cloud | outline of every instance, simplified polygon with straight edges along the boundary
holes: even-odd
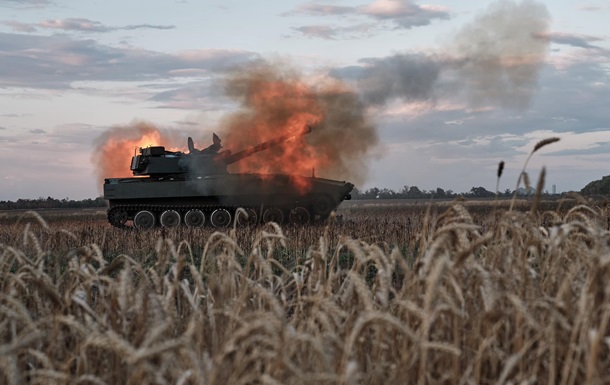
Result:
[[[601,49],[601,47],[590,44],[592,42],[604,41],[604,39],[598,37],[585,35],[565,33],[561,32],[552,32],[543,37],[548,38],[552,42],[558,44],[562,44],[580,48],[593,49]]]
[[[359,8],[360,13],[374,18],[380,20],[388,20],[394,23],[397,28],[402,28],[409,29],[415,27],[429,25],[434,19],[450,19],[450,14],[444,7],[425,5],[417,5],[413,0],[375,0],[373,3]]]
[[[36,134],[46,134],[46,131],[42,129],[31,129],[27,131],[31,132],[29,133]]]
[[[68,18],[64,19],[57,19],[47,20],[37,23],[32,23],[28,24],[15,21],[5,21],[4,24],[10,27],[15,31],[20,32],[25,32],[29,33],[37,31],[38,28],[47,29],[51,29],[67,31],[75,31],[93,33],[91,32],[103,33],[121,30],[150,29],[158,29],[163,30],[176,28],[172,25],[161,25],[143,24],[131,25],[120,27],[111,27],[103,25],[101,22],[91,20],[84,18]]]
[[[0,130],[5,130],[8,128],[0,126]]]
[[[47,88],[68,88],[73,81],[140,81],[183,77],[180,71],[191,70],[210,72],[222,72],[241,64],[259,60],[259,55],[249,51],[213,49],[188,51],[170,54],[133,48],[120,48],[104,45],[90,39],[76,40],[64,35],[37,36],[18,34],[0,33],[0,69],[0,84],[10,87]]]
[[[363,23],[346,27],[342,27],[327,25],[311,25],[292,28],[296,31],[306,37],[313,38],[319,38],[328,40],[347,39],[360,39],[366,37],[371,36],[376,28],[374,24],[368,23]]]
[[[610,98],[610,76],[601,65],[582,63],[560,70],[548,65],[543,68],[539,81],[541,86],[529,109],[517,112],[503,109],[470,110],[463,106],[446,105],[443,101],[428,105],[428,108],[416,114],[406,113],[402,115],[384,115],[378,117],[384,142],[412,146],[421,159],[451,157],[453,152],[442,144],[456,149],[455,158],[464,157],[492,156],[495,152],[497,157],[515,156],[523,152],[518,149],[530,143],[526,139],[530,133],[544,130],[545,134],[537,136],[536,140],[552,136],[566,137],[552,148],[557,150],[553,155],[562,156],[584,153],[603,153],[599,146],[605,147],[610,129],[610,115],[605,105]],[[490,140],[490,147],[467,148],[470,143],[481,142],[486,139]],[[427,147],[439,149],[436,153],[423,152]],[[460,125],[447,123],[461,121]],[[533,144],[525,150],[531,151]]]
[[[39,27],[47,29],[52,29],[69,30],[87,32],[107,32],[113,30],[103,25],[99,22],[86,19],[82,18],[68,18],[66,19],[62,19],[48,20],[35,24]]]
[[[583,5],[577,8],[584,11],[589,11],[594,12],[601,11],[610,10],[610,5]]]
[[[589,144],[586,148],[574,148],[551,152],[543,154],[543,156],[579,156],[602,155],[606,155],[610,154],[610,142],[594,142]],[[606,136],[610,132],[605,132]]]
[[[4,4],[0,3],[0,7],[4,6],[11,8],[36,8],[43,7],[47,5],[53,4],[53,2],[49,0],[4,0]]]
[[[331,40],[335,39],[339,33],[338,29],[334,27],[326,25],[313,25],[309,26],[304,26],[293,28],[302,34],[307,37],[315,38],[319,38]]]
[[[120,29],[128,30],[143,29],[158,29],[162,30],[173,29],[176,27],[173,25],[162,25],[142,24],[139,24],[135,25],[126,25],[128,26],[117,28]]]
[[[316,37],[325,39],[354,38],[353,33],[361,29],[365,24],[367,32],[384,29],[389,26],[398,29],[409,29],[431,24],[435,20],[444,20],[450,18],[450,14],[446,8],[440,6],[424,5],[418,5],[414,0],[376,0],[369,4],[360,6],[339,6],[313,2],[301,5],[294,10],[284,14],[286,16],[353,16],[373,20],[376,24],[375,28],[372,23],[352,25],[345,27],[333,27],[325,25],[319,25],[295,27],[294,30],[308,37]]]
[[[167,108],[190,109],[201,111],[210,111],[223,110],[227,108],[227,102],[224,87],[214,79],[206,79],[202,81],[196,81],[167,90],[162,91],[157,93],[149,99],[160,104],[157,108]]]
[[[293,11],[287,13],[284,15],[302,15],[317,16],[340,15],[346,15],[353,14],[357,12],[357,7],[345,6],[340,6],[324,4],[314,3],[308,3],[299,6]]]
[[[36,28],[32,26],[32,24],[23,23],[15,21],[3,21],[2,24],[9,26],[13,30],[19,32],[31,33],[36,31]]]
[[[22,114],[10,113],[8,114],[0,114],[0,117],[19,118],[20,117],[33,116],[33,114]]]

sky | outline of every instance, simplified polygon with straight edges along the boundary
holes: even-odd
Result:
[[[533,182],[546,166],[546,191],[575,191],[610,173],[610,1],[448,1],[381,0],[271,1],[152,1],[0,0],[0,201],[44,197],[79,199],[99,197],[101,186],[95,154],[104,135],[145,122],[183,139],[190,135],[203,146],[236,109],[245,108],[238,95],[227,93],[227,79],[261,66],[295,72],[311,87],[338,81],[356,94],[358,114],[375,130],[366,137],[369,142],[358,155],[355,183],[359,189],[388,188],[398,191],[405,186],[466,192],[478,185],[494,191],[498,162],[506,162],[499,190],[514,189],[525,160],[538,141],[555,136],[561,140],[538,150],[526,167]],[[363,137],[362,131],[345,126],[342,134]],[[343,180],[345,176],[321,171],[321,175]]]

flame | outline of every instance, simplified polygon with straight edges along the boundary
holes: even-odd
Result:
[[[130,168],[132,156],[136,153],[140,147],[156,146],[161,145],[168,145],[170,139],[154,125],[147,123],[140,122],[127,126],[116,126],[107,131],[97,139],[96,144],[93,161],[97,168],[98,179],[103,180],[103,178],[116,178],[129,177],[133,176]]]
[[[227,95],[234,98],[240,105],[237,111],[224,117],[215,131],[220,134],[223,145],[234,153],[278,137],[294,135],[290,140],[240,160],[229,167],[229,171],[235,173],[256,173],[261,175],[284,174],[292,176],[290,180],[297,190],[304,194],[311,190],[311,179],[306,178],[314,173],[324,177],[349,180],[355,183],[362,183],[367,171],[370,152],[378,143],[376,129],[366,116],[366,109],[355,92],[336,79],[320,78],[308,82],[295,71],[285,67],[264,63],[237,72],[227,80]],[[93,159],[100,184],[104,178],[117,177],[131,177],[130,162],[136,148],[161,144],[171,151],[175,140],[185,135],[160,129],[149,123],[137,122],[126,126],[114,126],[96,139]],[[307,125],[313,126],[312,132],[305,136],[298,136]]]
[[[243,107],[240,111],[229,116],[225,121],[223,142],[228,144],[233,152],[282,136],[294,134],[294,138],[269,149],[245,158],[231,166],[230,171],[238,173],[252,172],[263,174],[282,174],[308,176],[315,170],[327,169],[332,159],[320,149],[313,146],[309,140],[309,136],[298,135],[307,125],[314,126],[313,135],[325,118],[324,107],[321,103],[318,90],[297,77],[281,77],[263,68],[240,75],[229,82],[229,90],[232,86],[236,95],[241,95]],[[303,178],[291,178],[296,188],[304,194],[311,188],[311,180]]]

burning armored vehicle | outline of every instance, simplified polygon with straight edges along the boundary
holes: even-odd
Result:
[[[130,169],[135,177],[127,178],[106,178],[104,184],[104,198],[109,202],[108,221],[115,227],[125,227],[130,220],[137,229],[147,229],[157,226],[172,228],[183,224],[189,227],[199,227],[208,223],[215,227],[227,227],[236,217],[239,223],[264,223],[268,222],[302,224],[325,220],[329,215],[343,200],[351,198],[350,193],[354,186],[350,182],[296,175],[245,173],[228,173],[227,166],[266,149],[311,132],[311,127],[306,127],[298,133],[275,138],[235,153],[221,150],[221,139],[213,134],[213,144],[201,150],[195,148],[192,139],[188,137],[188,153],[167,150],[162,146],[139,148],[139,154],[132,158]],[[241,207],[247,215],[236,215]]]

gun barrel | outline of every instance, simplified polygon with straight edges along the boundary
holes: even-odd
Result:
[[[248,148],[233,154],[227,156],[223,159],[226,164],[229,165],[256,153],[278,145],[296,137],[303,136],[311,132],[311,126],[307,125],[297,133],[284,135],[273,139]]]

